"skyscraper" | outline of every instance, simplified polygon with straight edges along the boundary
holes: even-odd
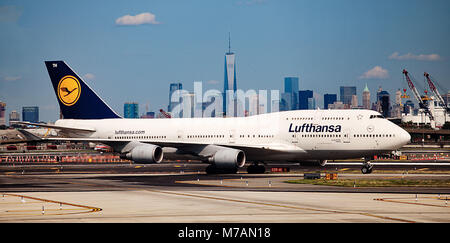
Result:
[[[405,103],[403,111],[405,114],[409,114],[413,112],[414,108],[414,102],[410,101],[412,100],[407,100]]]
[[[384,117],[390,117],[390,96],[388,92],[386,91],[382,91],[378,93],[380,100],[381,112]]]
[[[311,90],[301,90],[298,92],[299,100],[298,109],[300,110],[313,109],[315,108],[315,104],[313,96],[313,91]]]
[[[371,107],[370,96],[370,92],[367,86],[367,85],[366,83],[364,90],[363,89],[362,100],[363,108],[366,109],[370,109]]]
[[[293,93],[293,92],[297,93],[299,90],[299,78],[297,77],[285,77],[284,82],[285,88],[285,92],[288,93]]]
[[[344,104],[351,106],[352,98],[353,95],[356,95],[356,87],[354,86],[341,86],[340,89],[340,101]]]
[[[279,110],[282,111],[286,111],[290,110],[292,101],[292,95],[289,93],[283,93],[281,94],[280,105]]]
[[[139,118],[139,108],[138,103],[134,102],[128,102],[124,104],[124,118]]]
[[[307,99],[308,103],[308,109],[310,110],[314,110],[316,107],[316,99],[314,98],[314,94],[313,96]]]
[[[179,101],[172,101],[172,97],[173,93],[177,91],[178,90],[182,90],[182,84],[180,83],[171,83],[170,86],[169,95],[169,99],[168,112],[172,112],[172,110],[176,105],[180,103]]]
[[[6,125],[5,110],[6,112],[6,103],[2,102],[0,102],[0,126],[2,125]]]
[[[358,99],[357,95],[352,95],[351,106],[351,108],[358,108]]]
[[[228,51],[225,55],[224,79],[224,83],[223,104],[223,111],[225,115],[230,116],[236,116],[236,102],[235,97],[234,97],[237,89],[236,76],[236,66],[235,55],[231,50],[231,46],[230,35],[229,38],[229,47]],[[233,96],[232,100],[227,100],[227,91],[231,91],[233,92]],[[232,105],[234,107],[231,107],[234,112],[234,114],[227,114],[228,105]]]
[[[397,118],[401,118],[401,114],[403,106],[402,107],[402,102],[401,97],[402,93],[401,93],[400,89],[398,89],[395,94],[395,104],[392,105],[391,113],[391,117]]]
[[[285,99],[286,105],[287,110],[296,110],[300,107],[298,107],[299,99],[298,95],[299,89],[299,78],[297,77],[285,77],[284,82],[285,93],[282,94],[282,97]]]
[[[381,98],[380,92],[381,93],[383,91],[381,86],[379,86],[379,89],[377,91],[377,102],[379,102]]]
[[[400,89],[398,89],[395,94],[395,105],[401,105],[402,103],[401,97],[401,93]]]
[[[20,121],[20,114],[15,110],[13,110],[9,115],[9,125],[11,125],[11,121],[12,122]]]
[[[381,102],[381,95],[382,89],[380,85],[379,88],[376,93],[377,97],[375,105],[375,109],[373,110],[377,110],[375,111],[382,113]]]
[[[31,106],[33,107],[22,107],[22,117],[23,121],[33,122],[35,123],[39,122],[39,107],[35,106]]]
[[[324,109],[328,109],[328,105],[331,104],[333,104],[336,100],[337,102],[337,94],[325,94],[324,97]]]

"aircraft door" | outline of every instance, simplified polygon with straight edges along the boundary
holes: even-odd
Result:
[[[298,137],[299,135],[295,133],[294,133],[290,136],[292,136],[291,139],[291,143],[297,145],[298,143]]]
[[[237,130],[233,129],[229,131],[229,143],[235,143],[236,141],[236,131]]]
[[[369,125],[366,129],[369,134],[367,135],[371,138],[370,141],[371,141],[370,143],[372,147],[373,148],[375,149],[379,147],[379,143],[377,135],[373,133],[375,130],[375,126],[371,124],[372,125]]]
[[[343,135],[341,136],[343,136],[342,141],[343,139],[343,143],[350,143],[351,130],[349,128],[345,128],[347,129],[344,129]]]
[[[179,139],[183,139],[183,130],[177,130],[177,138]]]

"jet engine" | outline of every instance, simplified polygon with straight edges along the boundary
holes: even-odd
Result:
[[[240,150],[234,149],[229,148],[231,149],[226,148],[228,149],[222,149],[217,151],[213,156],[209,158],[209,162],[213,163],[214,166],[218,169],[232,169],[239,168],[243,167],[246,161],[246,157],[244,152]]]
[[[161,147],[154,145],[148,144],[144,144],[135,147],[129,152],[125,154],[125,158],[133,161],[136,163],[148,164],[155,163],[159,163],[162,161],[163,157],[163,152]]]

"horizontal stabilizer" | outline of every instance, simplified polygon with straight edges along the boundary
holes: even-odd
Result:
[[[47,124],[41,123],[36,123],[26,122],[17,121],[11,123],[16,124],[27,125],[36,126],[50,128],[62,130],[65,130],[79,132],[94,132],[97,130],[90,128],[71,127],[69,127],[54,125]]]
[[[22,133],[25,137],[27,141],[40,141],[43,140],[39,137],[27,131],[22,129],[18,129],[18,131]]]

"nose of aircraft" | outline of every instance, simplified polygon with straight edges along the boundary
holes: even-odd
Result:
[[[401,129],[400,134],[400,142],[402,145],[402,146],[408,143],[409,141],[410,143],[411,138],[410,134],[405,130],[401,128],[399,129]]]

